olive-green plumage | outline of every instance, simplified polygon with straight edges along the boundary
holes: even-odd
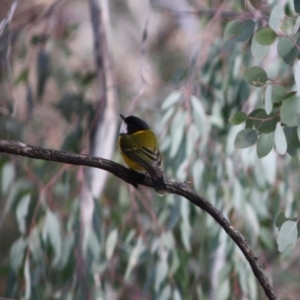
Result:
[[[159,194],[163,194],[167,192],[167,188],[164,182],[163,172],[161,168],[161,157],[157,145],[157,140],[154,134],[143,120],[133,116],[125,117],[121,115],[124,122],[121,127],[120,131],[119,142],[118,140],[120,152],[127,166],[132,169],[139,172],[147,172],[152,178],[155,190]]]

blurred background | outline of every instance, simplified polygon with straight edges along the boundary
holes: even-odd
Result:
[[[243,125],[233,126],[228,121],[231,115],[241,110],[246,112],[264,106],[262,89],[251,88],[243,79],[243,71],[250,66],[260,64],[287,82],[294,76],[271,49],[262,59],[253,58],[250,51],[251,40],[246,38],[242,43],[223,39],[224,29],[230,21],[254,19],[259,27],[266,26],[272,7],[280,2],[288,15],[293,13],[292,1],[155,0],[151,1],[125,0],[74,1],[35,0],[19,1],[1,0],[0,5],[0,20],[7,21],[0,32],[0,138],[16,140],[42,147],[94,155],[122,163],[117,147],[120,114],[132,114],[144,119],[158,136],[166,177],[170,180],[186,182],[222,212],[236,230],[241,232],[252,248],[272,282],[280,299],[296,299],[299,292],[299,255],[292,246],[282,253],[277,250],[275,218],[282,211],[292,218],[298,208],[299,184],[298,158],[279,155],[273,150],[262,159],[258,159],[255,147],[235,150],[234,137]],[[265,299],[264,294],[242,253],[215,221],[207,214],[180,197],[172,195],[159,197],[150,189],[144,187],[134,188],[107,173],[97,170],[20,157],[0,153],[0,296],[16,299],[225,299]]]

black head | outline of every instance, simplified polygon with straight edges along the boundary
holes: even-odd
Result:
[[[120,134],[132,134],[138,131],[150,129],[147,123],[145,122],[141,119],[137,117],[133,116],[124,117],[123,115],[120,115],[124,122],[121,127],[120,132]]]

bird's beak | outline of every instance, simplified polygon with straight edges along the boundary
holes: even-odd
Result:
[[[121,114],[120,113],[120,117],[125,121],[125,117]]]

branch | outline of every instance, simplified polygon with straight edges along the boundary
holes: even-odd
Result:
[[[132,171],[114,162],[104,159],[80,154],[42,148],[29,145],[17,141],[5,140],[0,139],[0,152],[18,155],[32,158],[58,162],[76,165],[81,165],[103,169],[113,174],[117,177],[137,187],[138,184],[154,188],[150,177]],[[205,211],[215,219],[237,245],[243,253],[250,265],[257,279],[264,290],[266,295],[270,300],[274,300],[278,299],[272,286],[269,280],[265,275],[261,266],[257,258],[241,234],[233,228],[224,216],[206,199],[197,194],[185,183],[166,181],[167,188],[170,193],[182,196],[198,207]]]

